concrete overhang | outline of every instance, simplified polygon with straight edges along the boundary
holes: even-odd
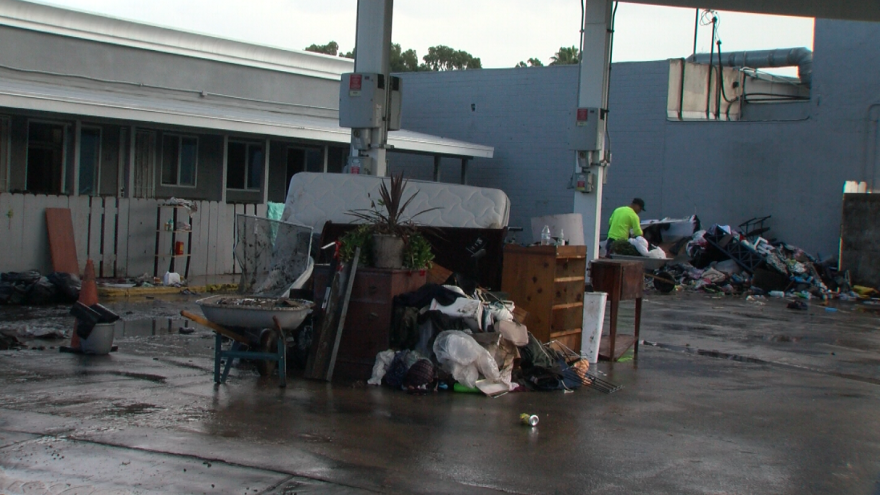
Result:
[[[76,118],[96,118],[120,120],[142,125],[178,126],[272,137],[290,138],[348,145],[351,138],[350,129],[340,127],[334,111],[329,115],[310,115],[296,112],[296,106],[286,107],[276,104],[251,102],[245,103],[212,96],[202,98],[185,94],[171,94],[157,90],[132,92],[121,91],[112,85],[95,82],[86,87],[34,78],[21,79],[0,76],[0,115],[4,108],[64,114]],[[388,143],[395,151],[458,157],[492,158],[495,151],[492,147],[405,130],[390,132]]]
[[[635,3],[674,7],[697,8],[702,8],[764,14],[862,21],[880,21],[880,1],[848,0],[628,0],[628,3]]]

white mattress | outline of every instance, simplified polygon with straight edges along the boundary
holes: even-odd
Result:
[[[352,210],[370,208],[370,198],[379,199],[378,189],[383,178],[364,175],[302,172],[294,175],[289,185],[282,220],[312,227],[320,233],[326,221],[345,224],[361,222],[346,212]],[[415,213],[433,207],[440,208],[418,216],[415,220],[418,224],[435,227],[451,227],[497,229],[506,227],[509,220],[510,200],[502,190],[443,183],[410,180],[404,192],[404,201],[417,191],[416,197],[408,206],[406,212]]]

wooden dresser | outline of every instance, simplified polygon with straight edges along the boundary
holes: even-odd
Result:
[[[507,292],[516,305],[529,312],[525,324],[531,333],[542,342],[556,340],[575,351],[580,352],[583,321],[583,297],[585,286],[586,258],[586,246],[529,246],[507,245],[504,249],[502,276],[502,291]]]
[[[426,280],[426,273],[422,271],[393,270],[370,268],[359,268],[354,279],[351,297],[337,355],[334,377],[364,380],[370,378],[377,353],[388,349],[390,344],[390,331],[393,308],[393,296],[413,291],[424,285]],[[317,265],[314,271],[314,291],[316,307],[321,307],[326,289],[331,279],[331,268],[327,265]]]

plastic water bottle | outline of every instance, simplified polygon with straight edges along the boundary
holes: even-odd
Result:
[[[551,245],[551,238],[549,225],[545,225],[541,233],[541,245],[545,246],[547,245]]]
[[[768,293],[771,297],[775,297],[780,298],[785,297],[785,293],[782,291],[771,291]]]
[[[564,246],[565,244],[564,236],[564,232],[562,228],[560,228],[559,235],[557,239],[556,245],[559,246]]]

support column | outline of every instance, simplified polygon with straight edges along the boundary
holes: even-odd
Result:
[[[386,156],[388,97],[390,96],[389,59],[391,43],[393,0],[358,0],[355,68],[355,72],[384,74],[386,88],[385,117],[381,128],[367,129],[352,129],[353,137],[355,132],[371,132],[371,149],[360,152],[372,158],[373,166],[372,175],[383,176],[387,175],[387,160]],[[351,156],[358,156],[358,150],[352,145]]]
[[[224,134],[223,139],[222,164],[221,181],[221,193],[220,204],[226,204],[227,198],[227,185],[228,163],[229,136]],[[247,174],[247,163],[245,169]],[[247,157],[245,159],[247,162]]]
[[[584,21],[578,93],[578,107],[607,109],[611,39],[612,0],[587,0]],[[594,175],[594,190],[589,193],[574,192],[574,212],[582,214],[585,240],[588,250],[588,256],[594,260],[598,255],[598,251],[602,213],[601,208],[605,170],[604,166],[591,165],[588,170]],[[598,150],[587,152],[587,164],[598,164],[604,157],[605,119],[600,122],[598,133]],[[572,157],[576,175],[581,172],[576,151]]]
[[[265,143],[264,161],[263,172],[262,199],[262,204],[268,205],[268,193],[270,173],[269,166],[270,168],[270,146],[271,140],[266,138]],[[285,190],[285,198],[286,196],[286,188]]]
[[[434,167],[433,180],[436,182],[440,182],[440,172],[441,158],[439,155],[435,155],[434,158]]]
[[[466,186],[467,182],[467,173],[469,158],[463,157],[461,160],[461,170],[460,183]]]
[[[130,198],[134,197],[135,170],[136,142],[137,131],[136,126],[132,125],[130,128],[128,161],[126,165],[126,186],[125,197]]]

